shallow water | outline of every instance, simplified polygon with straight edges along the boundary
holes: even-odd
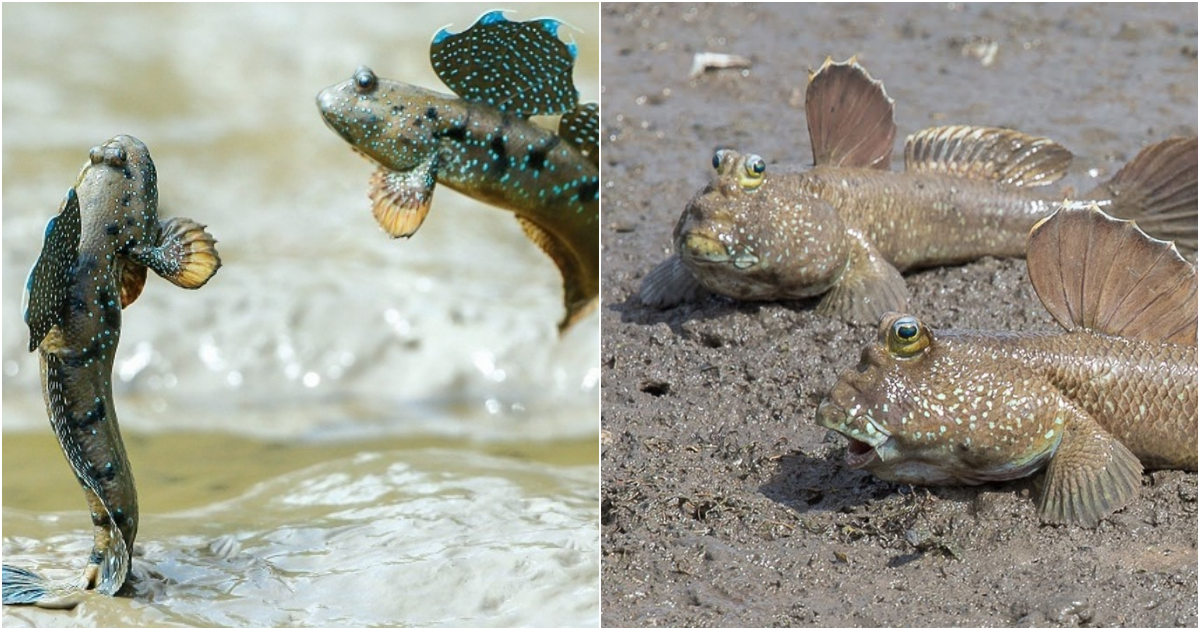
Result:
[[[393,242],[375,226],[365,193],[372,168],[321,123],[314,95],[366,63],[382,76],[444,90],[428,65],[428,42],[438,28],[464,29],[490,5],[271,5],[8,5],[4,7],[3,386],[5,561],[69,575],[81,567],[91,539],[82,497],[48,430],[26,328],[18,315],[25,275],[41,248],[42,232],[93,145],[122,132],[146,141],[158,168],[162,216],[192,216],[215,234],[224,266],[206,287],[191,293],[151,277],[142,296],[125,313],[114,382],[116,402],[141,497],[137,594],[132,599],[90,598],[72,613],[5,608],[5,625],[222,624],[275,625],[502,624],[595,625],[598,619],[597,464],[598,317],[592,315],[560,339],[561,287],[555,266],[526,239],[510,215],[439,189],[428,220],[412,239]],[[582,30],[569,32],[580,45],[575,80],[585,100],[598,100],[598,15],[594,5],[506,7],[512,20],[552,15]],[[235,539],[239,552],[219,558],[208,546]]]

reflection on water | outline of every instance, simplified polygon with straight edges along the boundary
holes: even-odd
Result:
[[[438,27],[465,28],[491,5],[237,5],[7,5],[3,23],[3,284],[4,548],[7,560],[48,569],[80,567],[90,543],[83,500],[60,454],[47,447],[36,459],[10,455],[27,440],[50,439],[38,385],[36,355],[26,352],[27,331],[17,314],[25,276],[41,247],[42,231],[93,145],[121,132],[145,140],[159,169],[161,214],[190,216],[210,226],[225,265],[204,289],[188,293],[151,276],[141,297],[126,311],[114,380],[116,403],[142,497],[141,571],[150,573],[134,600],[90,601],[71,615],[5,608],[4,624],[291,624],[594,624],[598,623],[596,465],[595,439],[598,420],[598,317],[593,315],[559,339],[554,328],[562,313],[560,279],[554,265],[526,239],[510,215],[439,189],[428,219],[412,240],[392,241],[376,227],[366,195],[370,167],[322,124],[314,99],[320,89],[346,79],[362,63],[384,76],[444,91],[428,64],[428,42]],[[552,15],[581,30],[564,29],[580,44],[575,80],[586,100],[598,100],[598,14],[595,5],[506,5],[513,20]],[[203,550],[214,541],[233,539],[241,552],[222,560]],[[507,443],[539,454],[502,458]],[[286,501],[339,496],[299,509]],[[183,432],[192,437],[192,448],[167,445]],[[262,598],[292,603],[264,611]],[[573,453],[571,459],[544,456],[547,450]],[[234,572],[245,580],[222,587]],[[253,448],[271,443],[270,456]]]

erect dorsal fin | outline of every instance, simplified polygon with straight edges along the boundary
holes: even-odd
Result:
[[[47,223],[42,252],[30,272],[25,289],[24,318],[30,330],[30,351],[35,350],[53,327],[62,321],[64,305],[67,298],[72,270],[77,260],[81,234],[81,222],[79,202],[76,191],[73,187],[68,192],[60,207],[59,213]]]
[[[430,55],[432,65],[439,78],[453,91],[465,100],[480,102],[520,117],[563,114],[573,109],[578,101],[578,92],[573,85],[572,73],[576,55],[575,44],[562,41],[558,36],[559,21],[549,18],[518,22],[510,21],[499,10],[486,13],[472,26],[460,33],[451,33],[445,29],[438,31],[432,40]]]
[[[592,161],[594,165],[599,165],[599,153],[598,146],[599,134],[598,105],[594,103],[586,103],[578,106],[573,110],[562,117],[558,129],[558,135],[570,144],[576,147]]]
[[[1057,181],[1065,175],[1073,157],[1067,149],[1048,139],[1029,135],[1013,130],[997,128],[952,125],[925,129],[907,137],[905,148],[905,164],[907,172],[929,172],[996,181],[1015,186],[1043,186]]]
[[[835,63],[829,57],[816,72],[811,73],[806,95],[805,109],[815,164],[869,168],[888,170],[896,131],[893,110],[893,101],[887,96],[882,82],[873,80],[864,68],[853,57],[845,62]]]
[[[1052,316],[1068,331],[1081,327],[1108,334],[1150,341],[1197,345],[1197,280],[1195,268],[1181,257],[1173,244],[1148,237],[1134,222],[1115,219],[1105,214],[1094,204],[1064,203],[1064,208],[1033,226],[1027,246],[1027,261],[1030,278],[1039,297]]]

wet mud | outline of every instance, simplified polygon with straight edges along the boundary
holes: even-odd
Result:
[[[713,296],[666,312],[647,309],[635,298],[643,276],[669,253],[671,229],[686,203],[706,182],[717,147],[757,153],[771,162],[812,162],[802,103],[807,74],[826,58],[856,55],[895,100],[899,130],[892,168],[899,168],[903,136],[932,125],[958,123],[1009,127],[1052,138],[1076,153],[1065,186],[1087,191],[1151,142],[1197,132],[1196,5],[987,5],[860,6],[856,5],[609,5],[603,6],[603,225],[602,390],[602,624],[608,626],[1193,626],[1197,623],[1196,474],[1177,471],[1147,472],[1139,499],[1092,530],[1040,524],[1034,510],[1039,478],[961,488],[920,488],[887,483],[843,466],[845,442],[813,423],[818,402],[874,335],[874,327],[848,324],[813,313],[814,301],[748,304]],[[969,264],[908,274],[910,310],[933,327],[1055,330],[1028,281],[1024,261],[988,258]],[[750,59],[751,67],[690,74],[695,52],[732,53]]]

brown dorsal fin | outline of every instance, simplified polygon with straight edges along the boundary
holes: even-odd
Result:
[[[811,73],[806,95],[805,109],[815,164],[889,170],[892,149],[896,131],[893,110],[893,101],[886,94],[882,82],[873,80],[864,68],[853,57],[845,62],[835,63],[829,57],[816,72]]]
[[[1102,212],[1094,203],[1086,205],[1068,202],[1054,214],[1033,226],[1027,246],[1027,260],[1030,277],[1038,296],[1052,316],[1067,330],[1084,328],[1108,334],[1150,341],[1197,345],[1197,280],[1195,268],[1180,256],[1174,244],[1149,237],[1133,222],[1115,219]]]
[[[905,146],[905,165],[908,172],[938,173],[970,178],[991,180],[1015,186],[1041,186],[1053,183],[1065,175],[1074,156],[1066,149],[1049,139],[1033,136],[1009,129],[955,125],[927,128],[908,137]]]

